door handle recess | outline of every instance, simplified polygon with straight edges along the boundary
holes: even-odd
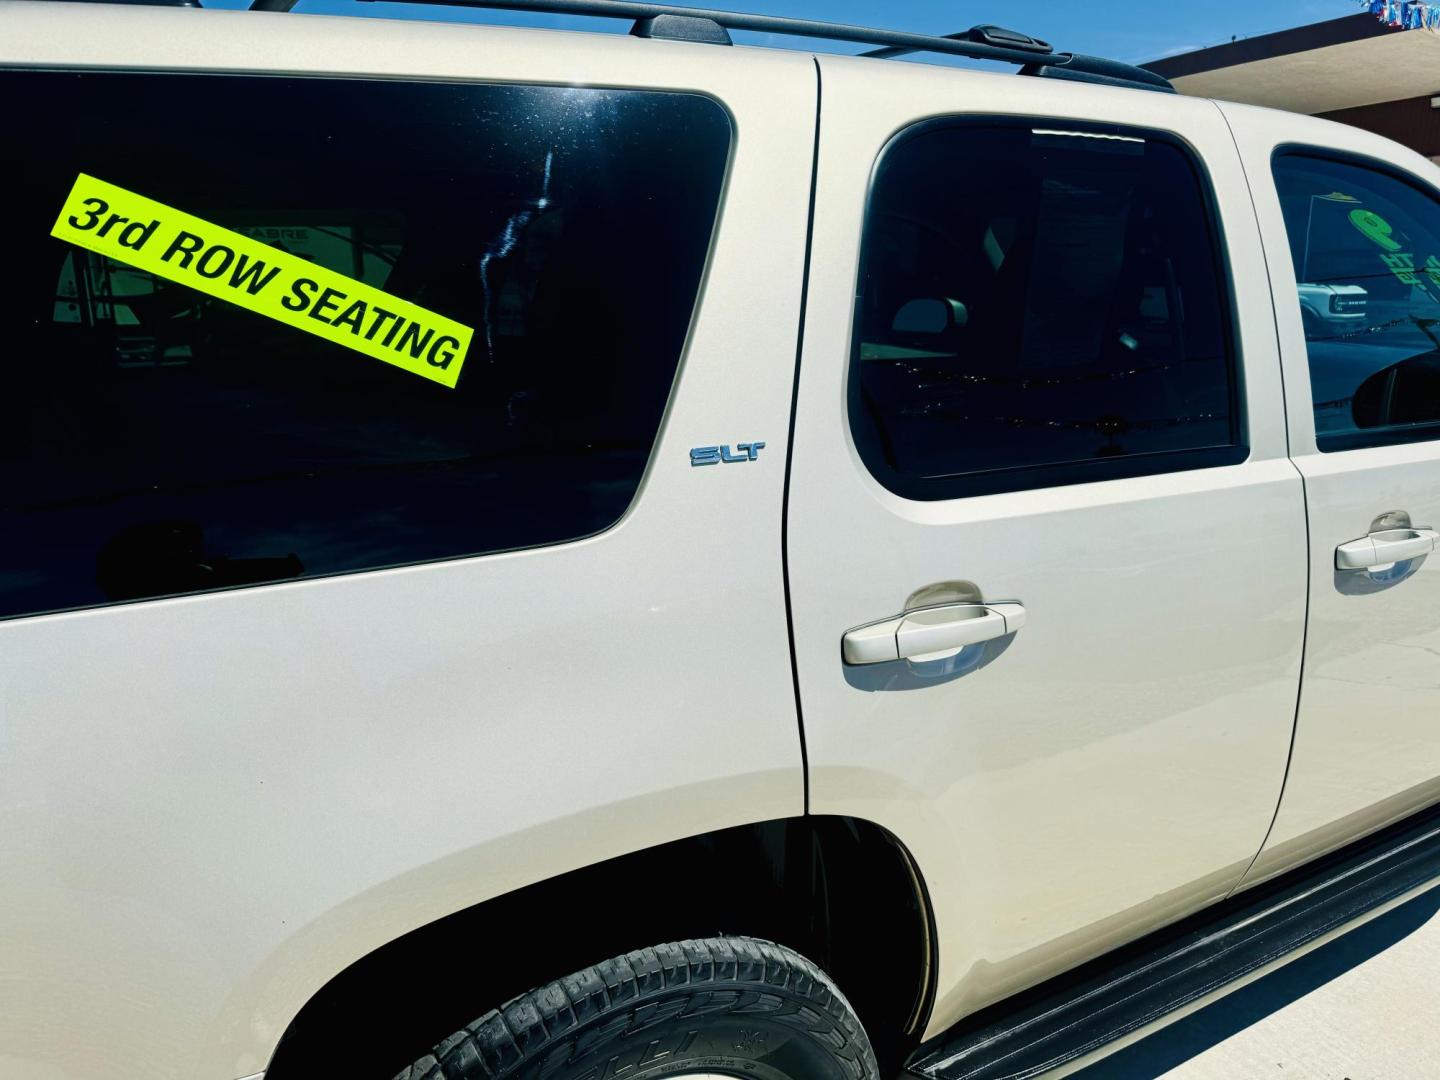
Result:
[[[1419,557],[1433,552],[1440,535],[1437,531],[1425,528],[1387,530],[1373,533],[1362,538],[1341,544],[1335,550],[1335,566],[1337,570],[1367,570]]]
[[[1018,631],[1026,622],[1026,611],[1020,603],[1007,602],[990,604],[959,604],[920,609],[851,630],[844,635],[842,649],[845,663],[859,665],[907,659],[922,661],[943,659],[968,646],[999,638]]]

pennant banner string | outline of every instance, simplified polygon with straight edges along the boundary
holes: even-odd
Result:
[[[1360,0],[1361,6],[1365,8],[1381,22],[1388,26],[1400,29],[1423,29],[1440,34],[1440,2],[1433,0]]]

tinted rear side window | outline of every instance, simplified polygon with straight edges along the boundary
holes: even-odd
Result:
[[[10,250],[4,263],[0,373],[0,615],[16,615],[478,554],[575,539],[611,526],[630,505],[657,434],[693,311],[719,201],[732,130],[725,110],[704,96],[641,91],[254,77],[7,72],[0,76],[9,110],[4,151]],[[294,255],[474,330],[454,388],[49,234],[62,204],[82,173]],[[332,322],[345,314],[344,290],[322,313]]]
[[[1274,158],[1274,173],[1288,235],[1307,347],[1317,445],[1324,452],[1440,438],[1440,208],[1433,194],[1414,182],[1357,161],[1330,160],[1301,153],[1285,153]]]
[[[1187,149],[1159,134],[1123,128],[1077,128],[1069,124],[943,121],[904,135],[885,152],[875,179],[867,220],[852,364],[852,428],[867,466],[890,489],[912,498],[936,499],[1242,461],[1228,305],[1208,193]]]

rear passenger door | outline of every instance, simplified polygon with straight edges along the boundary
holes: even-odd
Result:
[[[425,922],[555,873],[709,829],[803,812],[803,781],[780,563],[783,449],[794,366],[814,125],[815,70],[808,57],[631,39],[362,20],[94,5],[57,34],[51,5],[7,7],[0,51],[8,228],[0,308],[0,1040],[6,1075],[96,1075],[98,1047],[137,1077],[232,1077],[257,1073],[304,1000],[358,957]],[[754,461],[696,470],[691,447],[769,443]],[[284,278],[234,280],[241,252],[288,267]],[[383,1023],[355,1048],[385,1076],[411,1057],[386,1063]]]
[[[1154,94],[860,61],[825,60],[815,226],[788,513],[788,560],[813,812],[865,815],[894,831],[916,856],[934,905],[941,967],[934,1026],[1228,893],[1260,847],[1280,793],[1298,688],[1304,613],[1305,521],[1299,479],[1286,457],[1278,359],[1255,220],[1231,136],[1213,105]]]
[[[1226,104],[1252,180],[1264,229],[1284,363],[1292,457],[1304,477],[1310,526],[1310,604],[1304,680],[1289,778],[1273,832],[1248,881],[1255,882],[1440,799],[1440,554],[1432,554],[1440,525],[1440,169],[1385,139],[1355,129]]]

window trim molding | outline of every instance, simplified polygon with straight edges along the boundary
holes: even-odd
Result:
[[[1149,476],[1241,464],[1250,457],[1242,352],[1232,265],[1213,181],[1202,156],[1189,141],[1174,133],[1142,126],[1035,115],[956,113],[916,121],[895,132],[880,149],[871,170],[865,197],[860,246],[852,293],[850,341],[846,375],[846,429],[857,454],[870,476],[889,492],[912,501],[929,502]],[[1231,443],[1037,465],[1024,465],[930,477],[903,475],[879,460],[857,434],[857,416],[866,412],[860,393],[859,364],[861,311],[859,303],[872,242],[870,228],[877,189],[884,170],[894,152],[912,140],[940,130],[991,128],[1055,127],[1091,134],[1140,138],[1173,146],[1184,158],[1196,179],[1206,220],[1221,315],[1229,384]],[[874,422],[868,418],[860,422],[874,429]]]
[[[1302,158],[1362,169],[1385,176],[1414,190],[1440,209],[1440,189],[1403,166],[1359,152],[1300,142],[1288,142],[1275,145],[1270,156],[1270,180],[1279,202],[1280,196],[1277,168],[1282,157]],[[1440,416],[1436,420],[1408,425],[1356,429],[1339,433],[1323,434],[1317,430],[1313,432],[1316,451],[1325,454],[1380,447],[1440,441]],[[1315,403],[1308,339],[1305,343],[1306,374],[1310,379],[1310,405],[1313,413]],[[1298,288],[1299,276],[1291,255],[1291,276],[1294,280],[1294,301],[1297,312],[1299,308]],[[1287,256],[1290,248],[1290,238],[1282,210],[1281,223],[1285,230]]]

